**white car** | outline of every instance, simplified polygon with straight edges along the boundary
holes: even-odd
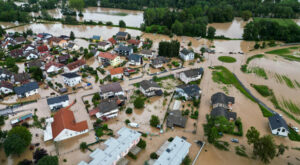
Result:
[[[135,128],[139,128],[139,124],[135,123],[128,123],[129,126]]]
[[[298,133],[299,131],[298,127],[292,127],[295,131],[296,132]]]

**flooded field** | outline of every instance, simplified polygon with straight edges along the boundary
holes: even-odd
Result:
[[[215,28],[216,30],[216,35],[220,36],[223,35],[226,37],[233,38],[242,38],[244,27],[248,22],[249,21],[244,21],[240,18],[233,18],[235,19],[231,22],[225,23],[216,23],[208,24],[208,27],[211,26]]]

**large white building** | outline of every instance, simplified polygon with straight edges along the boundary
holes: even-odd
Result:
[[[180,165],[183,159],[188,155],[191,144],[186,141],[183,139],[177,136],[176,136],[171,143],[170,142],[167,148],[159,157],[155,162],[154,165]]]
[[[185,48],[179,52],[179,55],[182,60],[187,61],[194,60],[194,52],[190,51],[192,50],[188,50]]]
[[[81,76],[75,73],[64,73],[66,74],[62,74],[63,78],[65,84],[71,87],[75,86],[80,83],[81,83]]]
[[[77,165],[116,165],[119,160],[127,155],[130,149],[137,144],[140,140],[141,134],[134,130],[128,129],[130,128],[123,127],[116,133],[118,134],[117,139],[113,138],[111,138],[105,141],[104,144],[106,148],[104,150],[100,149],[96,149],[95,151],[90,154],[90,157],[93,159],[88,163],[82,161]]]
[[[197,69],[192,69],[184,71],[179,73],[179,77],[181,81],[182,81],[186,84],[190,83],[188,82],[196,81],[201,79],[204,71],[203,68],[195,68]]]

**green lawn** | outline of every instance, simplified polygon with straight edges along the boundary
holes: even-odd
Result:
[[[219,59],[217,60],[227,63],[232,63],[236,62],[236,59],[232,57],[228,56],[221,56],[217,58]]]
[[[283,55],[287,55],[291,53],[290,49],[288,48],[284,48],[282,49],[278,49],[266,52],[264,52],[268,54]]]
[[[263,96],[266,97],[273,95],[273,94],[272,90],[267,87],[269,86],[263,85],[259,85],[251,84],[252,87],[259,93]]]

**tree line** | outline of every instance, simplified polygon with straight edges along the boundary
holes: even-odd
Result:
[[[176,40],[177,41],[173,40],[171,42],[163,41],[159,43],[159,48],[158,55],[160,56],[171,57],[169,58],[174,57],[179,57],[179,55],[180,43]]]
[[[287,18],[296,18],[300,10],[300,3],[296,0],[179,0],[181,1],[175,0],[115,0],[101,0],[101,6],[104,7],[121,8],[125,9],[138,10],[143,10],[144,7],[151,8],[164,8],[164,7],[168,8],[183,9],[188,8],[199,5],[204,9],[209,10],[211,15],[220,15],[222,14],[217,12],[224,7],[233,8],[229,12],[233,11],[234,16],[242,16],[246,11],[256,17],[264,17]]]

